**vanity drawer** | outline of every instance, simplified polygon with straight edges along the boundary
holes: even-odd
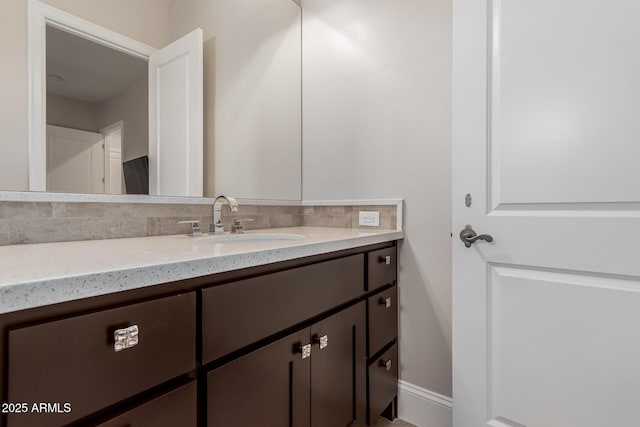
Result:
[[[78,419],[194,369],[196,341],[195,326],[196,293],[188,293],[31,326],[10,330],[8,334],[8,400],[12,402],[68,402],[71,406],[71,412],[59,414],[28,413],[8,416],[8,426],[39,426],[62,425]],[[138,327],[138,344],[119,351],[115,349],[114,332],[134,326]],[[131,334],[129,345],[135,341]]]
[[[96,426],[97,427],[174,427],[178,426],[183,427],[197,427],[197,391],[196,382],[194,381],[165,394],[135,408]]]
[[[236,350],[253,343],[356,298],[361,295],[364,282],[364,254],[359,254],[347,257],[230,283],[209,288],[202,290],[202,362],[207,363]]]
[[[396,246],[371,252],[368,253],[368,272],[367,291],[371,291],[385,285],[395,283],[397,271],[396,268],[397,263]]]
[[[369,365],[368,372],[369,379],[368,402],[368,412],[370,424],[375,420],[394,399],[397,395],[398,379],[398,351],[396,343],[381,356]]]
[[[397,297],[397,285],[388,289],[369,297],[367,301],[369,334],[368,349],[368,357],[372,356],[382,349],[385,345],[392,341],[397,335],[398,324]]]

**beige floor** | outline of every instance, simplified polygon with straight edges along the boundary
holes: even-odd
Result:
[[[380,418],[375,426],[376,427],[385,427],[389,426],[398,427],[415,427],[414,425],[402,420],[398,419],[394,420],[394,422],[393,423],[383,418]]]

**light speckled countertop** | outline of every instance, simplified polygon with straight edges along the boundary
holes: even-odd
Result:
[[[218,273],[400,239],[404,237],[403,231],[387,230],[368,230],[316,227],[295,227],[251,231],[246,233],[284,233],[305,235],[304,239],[255,241],[224,243],[214,243],[206,237],[167,236],[4,246],[0,247],[0,314],[41,306]]]

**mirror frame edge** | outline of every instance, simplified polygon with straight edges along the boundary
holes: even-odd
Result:
[[[213,204],[215,198],[211,197],[167,196],[138,195],[132,194],[115,195],[109,194],[90,194],[68,193],[41,192],[31,191],[12,191],[0,190],[0,203],[5,202],[22,202],[31,203],[35,202],[64,203],[128,203],[151,204]],[[237,198],[240,205],[298,206],[302,206],[303,200],[258,199],[246,198]]]

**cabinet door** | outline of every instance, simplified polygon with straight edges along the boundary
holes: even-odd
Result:
[[[340,427],[365,425],[366,409],[366,365],[365,344],[366,336],[365,327],[366,323],[365,304],[361,302],[326,319],[312,326],[311,331],[313,345],[312,350],[311,381],[312,385],[311,400],[311,427]]]
[[[195,427],[197,424],[196,414],[197,415],[196,401],[197,397],[197,389],[195,381],[192,382],[148,402],[98,425],[98,427],[174,427],[178,426],[183,427]]]
[[[309,328],[297,332],[235,360],[210,372],[207,377],[207,425],[211,427],[281,427],[285,426],[298,427],[309,427],[310,413],[309,399],[310,385],[310,357],[300,353],[301,347],[310,343]]]

